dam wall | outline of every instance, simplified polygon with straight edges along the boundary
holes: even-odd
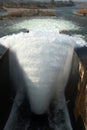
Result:
[[[0,46],[0,104],[1,102],[0,109],[0,130],[3,130],[3,128],[8,118],[11,108],[12,102],[12,98],[13,94],[11,89],[10,86],[9,71],[9,50],[3,46],[1,44]]]
[[[65,90],[65,94],[67,105],[69,112],[70,117],[72,126],[74,130],[86,130],[87,126],[86,123],[87,125],[86,121],[87,123],[87,116],[86,118],[87,112],[86,108],[87,106],[87,100],[86,102],[87,94],[86,90],[87,82],[87,67],[86,69],[87,63],[87,48],[85,47],[81,47],[83,48],[79,48],[75,49],[75,52],[73,56],[72,65],[70,74],[68,82]]]
[[[9,50],[3,46],[0,45],[0,88],[1,86],[0,93],[0,104],[1,102],[0,111],[0,130],[3,130],[4,126],[6,128],[4,129],[7,130],[10,128],[9,130],[21,130],[26,128],[28,127],[32,128],[30,129],[32,130],[34,126],[36,128],[40,126],[38,125],[43,125],[43,130],[44,130],[44,125],[47,129],[49,128],[50,130],[50,126],[48,122],[48,115],[40,116],[36,116],[31,114],[27,99],[25,98],[27,97],[21,97],[21,91],[23,94],[22,90],[16,93],[16,97],[14,98],[13,90],[11,84],[11,82],[9,78]],[[73,129],[74,130],[86,130],[85,120],[86,120],[85,114],[86,116],[85,109],[85,105],[84,107],[85,101],[85,97],[83,97],[87,94],[85,92],[87,81],[86,82],[87,76],[86,71],[86,67],[82,66],[85,64],[85,58],[87,58],[87,56],[85,52],[83,55],[83,52],[80,47],[80,49],[74,50],[77,52],[74,52],[73,57],[70,75],[69,78],[67,85],[65,89],[65,93],[66,101],[68,108],[71,122]],[[9,118],[9,114],[11,119],[12,119],[9,124],[6,125],[9,127],[6,127],[5,126],[6,123]],[[30,124],[29,120],[31,120],[35,123],[31,123],[29,127],[29,122]],[[81,48],[84,50],[85,50],[85,48]],[[80,61],[78,57],[79,55],[79,58],[80,56]],[[10,113],[10,112],[12,112],[11,116]],[[82,61],[82,64],[81,61],[80,62],[81,59]],[[13,108],[12,106],[13,103]],[[45,118],[45,122],[44,120]]]

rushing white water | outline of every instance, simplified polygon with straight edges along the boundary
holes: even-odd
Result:
[[[30,33],[32,31],[38,31],[40,33],[42,31],[48,32],[46,31],[55,32],[55,30],[57,34],[63,30],[67,32],[67,31],[69,32],[71,30],[75,30],[73,31],[81,29],[80,28],[80,27],[76,25],[76,24],[71,21],[65,20],[61,18],[59,19],[57,19],[53,17],[54,18],[33,18],[28,20],[24,20],[15,24],[11,27],[11,31],[12,30],[16,31],[14,30],[20,31],[22,29],[29,29]],[[71,39],[75,40],[76,44],[75,47],[86,46],[87,46],[87,44],[83,39],[81,35],[76,35],[71,37],[73,38]]]
[[[30,30],[30,31],[34,31],[37,30],[38,31],[40,30],[43,31],[41,30],[45,31],[49,30],[50,31],[55,31],[59,32],[61,30],[77,30],[80,28],[76,25],[75,24],[75,23],[62,19],[46,18],[47,19],[43,18],[42,19],[40,18],[34,18],[36,19],[25,20],[21,22],[17,23],[14,25],[13,25],[11,29],[16,30],[18,30],[22,28],[26,28]]]
[[[23,23],[17,24],[16,23],[15,28],[26,27],[30,29],[30,33],[21,33],[15,34],[8,36],[6,36],[0,39],[0,43],[10,48],[10,75],[13,81],[16,86],[25,87],[27,90],[32,111],[33,111],[38,114],[45,113],[43,112],[47,111],[49,104],[56,94],[61,101],[64,89],[64,88],[67,82],[71,64],[73,52],[73,48],[76,46],[82,46],[86,44],[84,40],[79,37],[74,36],[70,36],[62,34],[58,34],[61,27],[64,27],[61,29],[71,29],[71,27],[77,29],[79,28],[74,26],[77,26],[67,21],[58,21],[54,19],[32,19],[32,20],[21,22]]]
[[[23,83],[23,79],[26,83],[25,87],[27,90],[31,106],[31,108],[34,112],[39,114],[44,113],[47,109],[51,100],[53,97],[57,88],[60,89],[60,88],[64,89],[65,84],[66,84],[69,72],[69,69],[71,65],[72,55],[73,55],[73,51],[72,47],[67,44],[73,43],[71,39],[67,36],[58,35],[57,32],[41,32],[33,31],[35,32],[25,33],[21,33],[10,36],[5,37],[1,39],[0,40],[1,43],[5,45],[9,45],[10,50],[10,71],[11,77],[13,81],[16,86],[22,86],[21,80]],[[21,67],[23,72],[20,71],[19,67]],[[54,83],[58,81],[58,83],[56,84]],[[66,44],[66,46],[63,45]]]
[[[77,36],[69,36],[64,34],[60,34],[58,30],[66,29],[68,30],[72,28],[73,29],[78,29],[78,26],[74,25],[74,24],[67,21],[62,21],[62,23],[54,19],[32,19],[34,20],[25,21],[17,24],[12,27],[14,29],[18,29],[25,28],[29,29],[29,33],[25,33],[21,32],[17,34],[14,34],[0,38],[0,43],[9,48],[9,63],[10,77],[13,82],[15,87],[16,87],[15,90],[17,90],[21,88],[25,88],[27,92],[29,103],[30,101],[30,106],[32,111],[37,114],[42,114],[48,111],[49,105],[52,101],[54,98],[57,103],[58,104],[56,108],[57,109],[56,113],[59,110],[63,110],[64,114],[64,118],[66,123],[66,128],[70,130],[72,130],[68,113],[65,101],[64,92],[65,86],[66,86],[71,67],[72,60],[74,47],[83,46],[87,44],[81,37]],[[57,130],[61,130],[63,126],[62,125],[56,126],[55,124],[55,126]],[[10,122],[12,118],[12,114],[8,122]]]

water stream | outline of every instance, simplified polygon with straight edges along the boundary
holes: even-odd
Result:
[[[72,20],[68,20],[67,17],[65,18],[59,16],[59,18],[55,17],[49,18],[50,17],[42,18],[21,19],[11,20],[3,20],[3,26],[6,28],[3,28],[3,33],[1,33],[2,27],[1,25],[0,28],[1,28],[0,33],[2,38],[0,38],[0,44],[2,44],[7,47],[10,48],[9,59],[9,69],[10,77],[15,86],[15,91],[17,91],[21,89],[22,88],[28,92],[26,92],[27,98],[27,105],[28,103],[30,104],[30,108],[27,106],[26,117],[24,116],[23,118],[19,119],[18,116],[19,113],[17,109],[15,104],[14,104],[5,128],[5,130],[17,130],[21,129],[26,130],[61,130],[72,130],[72,129],[66,104],[64,95],[64,91],[69,75],[71,67],[72,60],[74,48],[76,47],[87,46],[87,44],[85,40],[84,39],[84,35],[79,35],[75,33],[78,32],[82,29],[77,22],[76,22]],[[72,33],[72,35],[60,34],[61,29],[62,30],[66,30]],[[20,29],[24,29],[24,28],[29,30],[29,33],[25,32],[20,32]],[[21,93],[22,97],[21,97],[18,102],[22,101],[23,96]],[[18,124],[17,119],[19,122],[21,119],[22,124]],[[54,109],[51,110],[50,105],[51,104],[52,108],[54,105]],[[19,117],[21,117],[24,112],[23,110]],[[51,114],[52,112],[53,110],[53,115]],[[33,111],[34,115],[30,113],[32,113]],[[15,99],[18,100],[18,97]],[[23,103],[26,104],[26,101]],[[0,24],[2,23],[0,20]],[[9,34],[11,35],[6,35]]]

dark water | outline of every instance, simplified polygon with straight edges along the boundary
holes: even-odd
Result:
[[[7,14],[7,12],[6,11],[0,10],[0,15],[2,15],[2,16]]]
[[[84,36],[86,41],[87,41],[87,16],[85,17],[77,15],[76,16],[73,12],[79,8],[76,7],[63,7],[59,8],[56,8],[56,16],[59,18],[63,18],[63,19],[71,21],[78,25],[80,28],[80,29],[76,31],[75,29],[75,31],[71,30],[69,31],[73,34],[77,34],[82,35]]]

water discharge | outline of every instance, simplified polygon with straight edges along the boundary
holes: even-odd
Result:
[[[54,31],[58,31],[59,32],[61,30],[77,30],[80,28],[72,22],[62,19],[50,18],[41,18],[43,19],[39,18],[35,18],[33,19],[28,20],[24,20],[21,22],[17,23],[14,25],[12,27],[13,30],[18,30],[22,28],[26,28],[30,30],[31,31],[35,30],[39,30],[48,31],[46,30]]]
[[[38,19],[34,19],[32,20],[26,21],[23,23],[17,24],[16,27],[20,29],[21,27],[29,29],[31,31],[28,33],[24,33],[22,32],[17,34],[13,34],[9,36],[6,36],[0,39],[0,43],[10,48],[9,57],[10,66],[9,64],[10,74],[10,76],[13,82],[17,88],[14,89],[19,89],[20,87],[24,87],[27,91],[28,98],[30,103],[31,110],[35,113],[38,114],[42,114],[48,111],[48,108],[50,104],[53,99],[56,99],[58,104],[58,108],[56,109],[64,109],[65,117],[67,121],[67,127],[71,130],[71,128],[66,106],[64,95],[64,91],[69,75],[71,67],[72,60],[74,47],[78,46],[87,44],[84,40],[79,37],[74,36],[70,36],[62,34],[59,34],[59,29],[61,29],[56,27],[63,26],[60,22],[58,24],[56,20],[48,19],[42,19],[36,20]],[[63,29],[68,29],[70,28],[64,23],[65,28],[63,27]],[[47,20],[48,22],[50,24],[47,24]],[[29,21],[29,26],[28,24]]]
[[[40,34],[40,32],[44,32],[45,30],[45,32],[49,31],[51,32],[55,31],[54,32],[56,31],[58,33],[63,30],[64,31],[67,33],[67,30],[69,34],[69,31],[73,31],[73,30],[75,31],[76,29],[76,31],[80,29],[80,27],[74,23],[74,22],[63,19],[62,18],[58,19],[54,17],[50,18],[49,17],[47,18],[32,18],[28,20],[24,20],[15,24],[8,29],[10,29],[15,31],[19,31],[18,32],[22,29],[28,29],[30,31],[38,31]],[[73,37],[71,38],[76,41],[76,45],[74,46],[81,47],[79,46],[83,46],[85,45],[86,47],[86,42],[83,40],[82,35],[76,35]]]

